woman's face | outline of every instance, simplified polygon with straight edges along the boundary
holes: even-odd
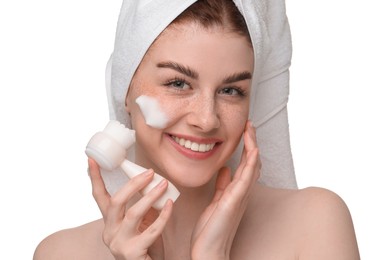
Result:
[[[134,77],[126,99],[126,109],[130,113],[132,125],[136,132],[136,162],[147,168],[152,168],[158,173],[164,176],[177,185],[188,187],[196,187],[207,183],[219,169],[223,166],[233,153],[241,137],[248,117],[251,80],[254,63],[252,48],[245,37],[235,33],[225,32],[220,28],[205,29],[197,24],[187,24],[171,26],[164,31],[147,52]],[[142,95],[154,98],[169,118],[168,123],[163,129],[157,129],[146,125],[145,120],[135,100]]]

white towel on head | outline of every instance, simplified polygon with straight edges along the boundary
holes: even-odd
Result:
[[[284,0],[233,0],[245,19],[249,30],[255,54],[255,68],[251,96],[250,118],[255,126],[262,164],[260,182],[272,187],[293,188],[297,187],[294,171],[290,146],[287,112],[287,104],[289,92],[289,70],[292,49],[289,25],[287,20]],[[110,118],[118,120],[130,127],[129,117],[125,110],[125,98],[129,84],[138,66],[147,50],[156,38],[179,14],[197,0],[124,0],[121,9],[118,22],[114,49],[113,53],[107,65],[106,76],[107,91],[110,113]],[[103,175],[108,191],[113,194],[128,178],[119,171],[108,173],[104,171]],[[233,167],[237,167],[242,149],[242,142],[228,164]],[[134,155],[129,151],[129,160]]]

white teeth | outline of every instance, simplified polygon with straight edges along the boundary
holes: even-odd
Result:
[[[194,151],[199,151],[199,144],[194,142],[191,144],[191,150]]]
[[[201,144],[194,142],[192,142],[188,140],[174,136],[171,137],[175,140],[175,142],[184,147],[193,151],[200,152],[207,152],[213,149],[215,145],[215,143],[211,144]]]
[[[199,147],[199,152],[205,152],[206,150],[206,146],[208,145],[204,144],[200,144]]]

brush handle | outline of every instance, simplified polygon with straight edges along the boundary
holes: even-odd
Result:
[[[171,199],[174,203],[180,194],[179,192],[173,184],[168,181],[168,187],[166,191],[153,205],[154,209],[161,210],[165,204],[168,199]],[[126,160],[125,160],[121,163],[120,167],[130,179],[146,171],[147,169],[130,161]],[[147,193],[157,185],[164,179],[163,177],[156,173],[155,172],[153,180],[141,191],[141,194],[144,195]]]

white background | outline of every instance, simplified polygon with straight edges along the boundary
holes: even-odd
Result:
[[[91,195],[84,148],[91,135],[102,128],[108,119],[104,86],[104,73],[105,63],[112,49],[117,16],[121,4],[120,0],[111,1],[93,0],[75,1],[24,0],[20,1],[1,1],[0,6],[0,158],[1,162],[0,219],[1,259],[31,259],[34,249],[41,239],[58,230],[79,225],[100,217]],[[362,259],[390,259],[388,247],[390,190],[386,180],[390,172],[389,156],[390,140],[390,83],[389,76],[390,64],[389,7],[386,0],[363,1],[359,0],[287,0],[288,13],[292,30],[294,51],[291,70],[290,119],[291,139],[297,177],[300,187],[319,186],[333,190],[345,200],[353,216]]]

